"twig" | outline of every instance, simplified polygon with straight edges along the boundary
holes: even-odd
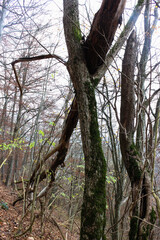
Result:
[[[64,240],[65,240],[65,238],[62,231],[60,227],[54,218],[52,217],[53,218],[49,219],[48,220],[57,227],[63,239]]]

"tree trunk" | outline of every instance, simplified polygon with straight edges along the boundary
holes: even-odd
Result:
[[[106,220],[106,190],[105,186],[106,178],[106,162],[102,150],[97,117],[97,109],[94,88],[95,90],[95,85],[91,76],[103,62],[107,51],[113,40],[114,35],[118,25],[118,21],[124,8],[125,0],[118,0],[114,2],[103,0],[101,7],[95,16],[91,30],[91,31],[83,47],[80,43],[82,38],[79,23],[78,4],[78,0],[64,0],[64,31],[69,55],[68,70],[75,89],[79,116],[80,122],[83,150],[85,158],[85,181],[84,194],[81,217],[81,227],[80,240],[104,240],[105,236],[104,232]],[[107,18],[110,24],[106,24]],[[90,61],[94,58],[94,62]]]
[[[134,117],[135,113],[134,86],[134,69],[136,58],[136,35],[134,31],[133,31],[128,40],[126,49],[123,61],[122,72],[121,95],[121,111],[120,120],[121,124],[120,133],[120,141],[121,151],[124,163],[126,168],[131,182],[132,194],[132,206],[130,212],[131,217],[129,237],[130,240],[147,240],[149,236],[152,229],[151,225],[150,225],[145,222],[149,222],[153,223],[150,215],[154,215],[154,210],[150,211],[150,204],[151,186],[148,175],[147,171],[142,164],[141,160],[141,155],[138,150],[134,141],[133,134],[134,136]]]
[[[132,192],[132,203],[133,205],[131,210],[131,214],[132,218],[131,219],[130,228],[129,239],[136,240],[138,235],[138,229],[139,219],[136,217],[139,217],[139,199],[140,195],[139,186],[142,176],[142,171],[139,165],[140,165],[136,148],[133,142],[134,126],[135,105],[134,88],[134,72],[136,57],[136,34],[134,30],[127,41],[127,45],[123,61],[122,68],[121,96],[121,105],[120,120],[121,124],[120,133],[120,142],[122,157],[129,176],[131,182]]]
[[[80,239],[83,240],[91,239],[96,240],[105,239],[104,231],[106,218],[105,214],[106,210],[106,195],[105,188],[106,168],[106,164],[101,145],[101,141],[98,127],[97,114],[96,102],[95,98],[94,87],[92,83],[92,79],[89,74],[86,66],[84,62],[83,54],[79,39],[78,38],[79,31],[78,18],[78,1],[64,1],[64,23],[65,35],[70,57],[69,62],[68,68],[72,82],[73,82],[76,93],[76,96],[78,108],[78,112],[80,121],[83,148],[85,159],[85,182],[84,195],[81,218],[81,233]],[[78,24],[77,26],[73,26],[73,22]]]

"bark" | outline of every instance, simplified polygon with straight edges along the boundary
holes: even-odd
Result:
[[[155,122],[153,131],[154,139],[153,157],[152,171],[151,176],[151,186],[153,194],[154,199],[155,197],[157,211],[159,220],[160,222],[160,199],[159,197],[154,190],[154,179],[155,169],[156,155],[158,139],[158,134],[160,137],[160,96],[157,101],[156,107],[155,118]],[[159,135],[158,133],[159,130]]]
[[[138,149],[139,149],[140,153],[142,153],[144,148],[145,134],[145,112],[144,108],[142,109],[141,110],[141,106],[143,106],[143,103],[146,108],[145,100],[146,98],[145,90],[145,86],[144,86],[146,78],[146,67],[151,48],[151,44],[152,36],[157,24],[158,18],[158,12],[157,8],[155,8],[154,13],[154,21],[152,26],[150,26],[150,16],[149,18],[150,12],[150,8],[151,8],[149,0],[147,0],[146,3],[144,18],[144,22],[145,36],[144,43],[142,51],[142,53],[139,65],[138,79],[137,80],[139,88],[139,94],[138,98],[139,106],[140,104],[138,111],[139,109],[140,114],[139,115],[136,140],[136,144]]]
[[[139,165],[139,161],[137,153],[133,142],[134,126],[135,107],[134,86],[134,71],[136,59],[136,34],[134,30],[128,39],[122,66],[121,99],[120,122],[121,123],[120,134],[120,144],[122,156],[123,160],[131,182],[132,192],[132,200],[133,206],[131,210],[131,216],[139,216],[139,208],[138,204],[139,190],[139,184],[141,179],[142,171]],[[138,222],[139,224],[138,218],[132,217],[130,227],[129,239],[136,240],[138,232]]]
[[[98,127],[97,114],[96,102],[95,98],[94,87],[92,83],[92,79],[89,74],[86,66],[84,62],[83,54],[82,49],[80,44],[80,40],[78,37],[79,32],[78,5],[78,1],[70,1],[64,0],[64,28],[66,40],[67,45],[69,54],[69,59],[68,70],[76,92],[76,96],[78,108],[78,112],[80,121],[81,133],[83,146],[83,150],[85,158],[85,182],[84,195],[81,218],[81,230],[80,239],[91,239],[95,240],[105,239],[104,233],[106,217],[105,218],[106,204],[105,184],[106,170],[106,164],[101,146],[101,141]],[[76,22],[76,26],[72,25]]]
[[[132,206],[130,211],[131,217],[129,237],[130,240],[147,240],[150,234],[152,227],[145,222],[150,222],[154,223],[154,220],[150,217],[154,214],[154,210],[150,211],[150,205],[151,185],[149,177],[146,169],[142,167],[141,156],[137,148],[133,138],[134,130],[135,107],[134,92],[134,69],[136,58],[136,36],[134,30],[128,40],[126,49],[123,61],[122,70],[121,96],[121,105],[120,120],[121,124],[120,133],[120,142],[122,157],[129,176],[131,182],[132,194]]]
[[[57,148],[58,154],[58,156],[54,158],[52,162],[53,162],[48,171],[54,173],[56,169],[56,168],[59,164],[63,164],[64,161],[67,153],[69,144],[69,140],[75,128],[78,121],[77,115],[78,113],[76,99],[74,99],[69,112],[67,119],[64,124],[64,127],[62,132],[62,136],[59,142],[59,147]],[[94,75],[95,86],[97,85],[100,80],[104,75],[107,69],[110,65],[118,52],[119,51],[126,40],[130,32],[137,20],[140,14],[142,9],[145,2],[146,1],[143,1],[139,0],[135,8],[131,17],[125,27],[124,30],[118,39],[116,43],[109,52],[106,57],[105,64],[102,65],[102,67],[99,67],[98,74]],[[26,61],[30,61],[39,60],[43,58],[53,57],[64,64],[67,65],[63,60],[63,59],[58,56],[47,55],[45,56],[40,56],[32,58],[27,58],[19,59],[12,64],[16,64],[17,62]],[[45,156],[44,157],[43,161],[45,161],[55,153],[56,151],[52,150]],[[35,176],[36,171],[38,171],[40,165],[35,168],[30,180],[32,182]],[[46,179],[46,174],[44,170],[41,175],[41,179],[42,181],[45,177]],[[65,136],[67,134],[68,138],[68,140],[63,140],[63,136]],[[70,132],[69,136],[66,132]],[[106,33],[107,36],[110,33]],[[94,46],[91,47],[95,48]],[[93,26],[92,29],[94,29]]]
[[[129,176],[131,181],[131,183],[135,181],[138,166],[135,169],[133,165],[132,165],[129,153],[131,153],[132,149],[131,148],[133,140],[134,128],[135,106],[134,85],[134,72],[136,57],[136,35],[135,31],[133,31],[130,36],[127,42],[127,45],[122,65],[122,72],[121,93],[121,101],[120,120],[121,124],[120,135],[120,140],[122,156]],[[139,181],[139,176],[137,176]]]
[[[69,142],[71,136],[77,124],[78,120],[78,112],[76,99],[74,99],[72,105],[71,103],[71,108],[67,118],[64,124],[64,126],[61,137],[59,143],[59,147],[57,147],[58,154],[57,155],[52,162],[52,164],[50,167],[49,172],[54,173],[56,169],[59,165],[63,164],[64,161],[68,150]],[[118,27],[118,22],[117,20],[120,14],[123,12],[125,1],[116,1],[117,10],[115,7],[115,5],[111,5],[112,1],[108,1],[108,7],[106,6],[107,1],[103,1],[101,8],[100,12],[104,12],[101,17],[97,12],[97,14],[94,19],[90,33],[86,41],[87,43],[89,38],[93,45],[93,39],[94,38],[97,31],[96,28],[96,24],[94,27],[95,22],[99,25],[101,24],[101,20],[105,17],[105,13],[107,18],[107,9],[111,9],[112,6],[113,8],[110,14],[111,14],[112,18],[112,25],[113,23],[117,23],[117,27]],[[81,48],[80,44],[81,36],[81,32],[79,27],[78,16],[73,23],[73,31],[72,35],[76,34],[76,38],[77,46],[78,48]],[[70,28],[66,34],[66,42],[71,44],[70,45],[69,56],[72,51],[72,46],[75,45],[75,40],[71,39],[70,38]],[[113,28],[109,27],[105,29],[105,35],[110,39],[114,38],[113,37],[112,29]],[[32,58],[27,59],[27,58],[20,59],[14,62],[13,64],[23,61],[28,61],[26,60],[32,61],[37,60],[42,58],[39,55],[38,57]],[[37,165],[31,177],[30,182],[33,182],[35,175],[38,170],[40,165]],[[47,154],[44,158],[43,160],[44,162],[56,152],[53,150]],[[45,171],[41,173],[41,178],[40,176],[41,182],[45,177],[46,179],[46,175]],[[98,79],[94,80],[94,87],[98,84],[97,80]],[[109,50],[109,48],[112,42],[110,40],[110,45],[108,43],[107,45],[106,52],[108,47]],[[96,54],[95,59],[96,57],[98,62],[99,60],[99,55]],[[64,63],[64,61],[59,57],[58,56],[58,61],[60,58],[60,61]],[[72,10],[75,3],[74,2],[71,4]],[[102,41],[99,45],[99,49],[101,45],[101,49],[102,47]],[[80,49],[80,54],[83,55],[83,53]],[[102,25],[102,29],[106,27]],[[96,48],[96,44],[94,47],[92,44],[92,47]],[[47,59],[50,56],[46,55]],[[83,51],[84,50],[84,46],[82,46]],[[97,36],[97,42],[98,40],[98,34]],[[105,46],[106,44],[106,40],[104,44]],[[86,62],[85,58],[83,62]],[[45,57],[46,56],[42,56],[44,59]],[[77,6],[78,8],[78,4],[77,2]],[[65,65],[67,65],[66,62]],[[90,53],[92,52],[91,50]]]
[[[81,228],[80,239],[83,240],[91,239],[96,240],[105,239],[105,235],[104,233],[106,218],[105,214],[106,210],[106,195],[105,191],[106,173],[106,164],[101,145],[97,116],[97,110],[94,89],[95,85],[90,74],[93,74],[101,63],[101,58],[104,58],[113,39],[114,34],[118,24],[118,20],[124,8],[125,1],[114,1],[114,5],[112,1],[103,1],[100,9],[95,16],[91,30],[91,31],[83,47],[85,53],[83,56],[82,48],[80,44],[81,36],[79,27],[78,10],[78,1],[64,0],[64,31],[69,55],[68,68],[69,73],[75,89],[80,123],[83,148],[85,159],[85,181],[84,194],[81,217]],[[106,25],[104,21],[105,17],[109,21],[110,18],[110,25]],[[96,60],[93,62],[90,60],[92,59]],[[92,48],[94,43],[95,49]],[[103,46],[104,51],[101,50]]]
[[[84,50],[86,62],[90,74],[95,74],[98,69],[104,62],[107,53],[111,45],[114,38],[115,33],[117,29],[118,23],[119,25],[119,20],[122,16],[122,12],[123,12],[126,1],[127,0],[119,0],[114,1],[108,0],[110,1],[103,0],[102,4],[99,10],[95,15],[92,25],[91,30],[84,44]]]
[[[4,25],[4,22],[7,10],[7,8],[10,2],[10,0],[6,1],[7,0],[3,0],[1,4],[0,17],[0,40],[1,42],[3,29]]]
[[[41,165],[54,154],[57,152],[57,154],[55,158],[54,158],[50,167],[49,171],[52,175],[53,181],[54,179],[54,174],[56,170],[59,165],[63,165],[68,149],[69,145],[69,141],[74,129],[77,125],[78,119],[78,115],[77,102],[75,98],[74,99],[72,103],[71,108],[71,109],[65,121],[61,136],[58,146],[57,145],[56,149],[51,150],[48,154],[45,155],[42,161],[43,162],[38,163],[34,170],[30,179],[30,184],[32,184],[34,180],[35,182],[35,176],[36,178],[38,174],[40,174],[40,181],[41,181],[47,177],[46,171],[44,171],[41,173],[39,173],[39,170]]]
[[[65,125],[58,149],[58,153],[49,170],[54,173],[58,165],[63,163],[68,149],[69,140],[74,128],[77,123],[79,114],[83,146],[85,158],[85,181],[84,200],[82,208],[81,233],[81,239],[89,239],[96,240],[105,239],[104,231],[105,225],[105,203],[106,199],[105,194],[105,185],[106,165],[101,146],[101,141],[99,133],[98,126],[94,88],[98,82],[94,83],[91,75],[97,72],[98,68],[103,64],[107,52],[113,40],[113,37],[117,28],[119,19],[123,11],[125,1],[121,0],[112,1],[110,0],[103,0],[101,7],[95,16],[91,30],[91,31],[83,47],[80,45],[81,33],[79,26],[78,11],[78,0],[64,0],[64,24],[65,36],[69,54],[68,69],[69,73],[75,89],[77,104],[76,101],[71,105],[75,107],[75,112],[70,112],[71,118],[67,118],[71,124],[73,120],[73,126],[69,125]],[[48,159],[56,150],[52,150],[44,159],[44,160]],[[46,177],[45,173],[43,172],[40,177],[41,180]],[[35,176],[36,171],[35,170],[30,180],[33,181]],[[106,23],[106,18],[108,22]]]
[[[113,46],[109,51],[106,56],[104,64],[100,66],[98,70],[94,76],[95,78],[99,78],[103,77],[107,69],[111,64],[114,59],[118,53],[119,52],[126,41],[136,23],[137,20],[146,2],[146,0],[138,0],[138,1],[134,9],[132,14],[127,23],[124,27],[124,28],[117,40]]]

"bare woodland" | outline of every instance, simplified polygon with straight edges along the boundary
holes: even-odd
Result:
[[[23,239],[31,232],[37,218],[40,222],[39,237],[45,234],[45,222],[49,220],[54,224],[60,233],[63,240],[69,239],[67,233],[72,239],[72,233],[77,232],[79,240],[154,240],[159,239],[160,227],[160,112],[160,50],[159,46],[160,28],[159,14],[160,10],[160,2],[153,0],[114,0],[90,1],[76,0],[50,1],[32,1],[4,0],[0,3],[0,57],[1,78],[0,141],[0,175],[1,183],[8,187],[12,187],[17,195],[12,205],[22,204],[21,218],[17,230],[13,233],[14,239]],[[60,214],[63,210],[67,224],[66,233],[54,218],[54,212],[57,207]],[[0,207],[6,205],[0,198]],[[27,218],[31,219],[28,224],[24,224]]]

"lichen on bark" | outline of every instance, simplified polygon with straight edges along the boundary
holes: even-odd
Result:
[[[134,182],[139,182],[141,178],[142,174],[142,171],[140,165],[140,161],[139,157],[140,155],[137,148],[136,147],[136,146],[133,142],[131,146],[130,144],[129,159],[129,163],[128,170],[131,182],[133,181]]]
[[[79,239],[87,240],[91,239],[95,240],[99,240],[101,239],[105,240],[106,238],[104,234],[104,230],[106,222],[106,215],[105,217],[106,209],[106,190],[105,186],[106,178],[106,162],[103,153],[102,149],[98,123],[97,116],[97,112],[95,95],[94,88],[91,82],[87,81],[85,84],[85,91],[86,89],[89,105],[89,109],[91,118],[90,123],[90,129],[91,155],[84,160],[86,161],[85,174],[86,182],[84,192],[84,199],[82,209],[82,213],[81,218],[82,216],[81,238]],[[88,230],[90,227],[90,232],[88,235]]]

